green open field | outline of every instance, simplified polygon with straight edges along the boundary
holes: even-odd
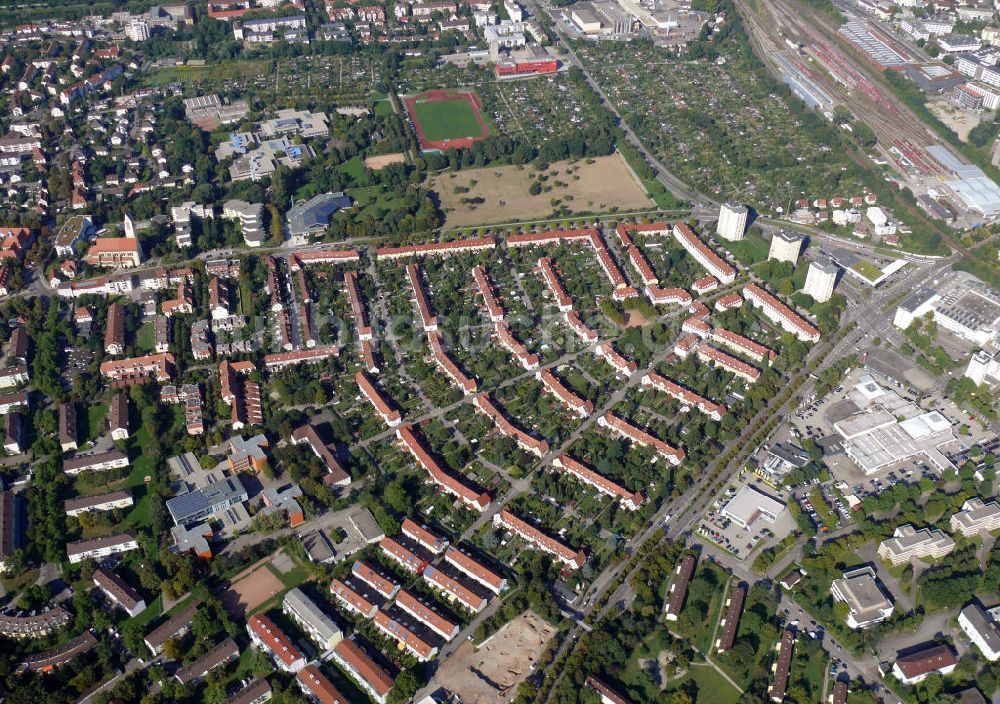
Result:
[[[266,61],[241,59],[233,61],[214,63],[210,65],[196,66],[182,66],[168,67],[157,69],[143,77],[142,82],[149,86],[162,86],[173,82],[188,83],[195,83],[209,81],[222,81],[243,78],[255,77],[264,73],[267,65]]]
[[[464,99],[450,99],[426,102],[417,102],[415,108],[416,115],[427,140],[434,141],[453,139],[467,137],[471,138],[482,137],[484,133],[478,121],[471,105]]]

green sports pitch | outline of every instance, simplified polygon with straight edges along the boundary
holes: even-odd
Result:
[[[418,101],[415,106],[415,112],[426,139],[430,141],[439,141],[466,138],[479,138],[486,135],[470,102],[464,98],[424,101]]]

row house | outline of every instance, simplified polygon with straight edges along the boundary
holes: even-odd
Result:
[[[270,618],[263,614],[255,614],[247,620],[247,630],[253,644],[269,655],[281,670],[290,673],[297,673],[305,667],[307,661],[305,657],[283,631],[279,629]]]
[[[410,518],[405,518],[401,526],[401,530],[402,534],[432,554],[436,555],[440,554],[448,547],[449,541],[433,533],[426,527],[418,524]]]
[[[507,583],[506,578],[488,568],[459,548],[450,546],[445,553],[445,561],[450,565],[494,593],[498,595],[507,589]]]
[[[683,608],[690,581],[696,567],[696,559],[693,554],[687,553],[681,559],[674,571],[674,577],[671,583],[665,605],[665,618],[669,621],[677,621]]]
[[[483,298],[490,321],[496,323],[504,320],[505,314],[503,307],[499,304],[493,291],[493,288],[486,272],[482,266],[477,265],[473,269],[473,276],[479,291]]]
[[[760,370],[747,363],[724,352],[706,343],[698,344],[696,352],[699,360],[723,368],[749,383],[754,383],[760,376]]]
[[[726,412],[725,406],[714,403],[655,372],[648,372],[641,381],[642,386],[653,388],[679,401],[683,406],[696,408],[718,422]]]
[[[382,395],[381,393],[364,372],[358,371],[355,376],[355,380],[362,394],[371,403],[375,410],[386,424],[391,427],[397,426],[402,420],[402,416],[399,410],[392,408]]]
[[[573,310],[573,300],[566,291],[563,285],[557,275],[550,257],[544,256],[538,259],[537,263],[541,270],[544,279],[556,303],[558,310],[563,313]]]
[[[380,704],[386,704],[388,696],[395,683],[389,674],[371,658],[368,654],[359,644],[352,640],[344,639],[333,649],[332,659],[350,675],[352,679],[374,700]]]
[[[777,356],[774,351],[741,335],[723,328],[717,328],[712,331],[711,340],[738,353],[746,355],[755,361],[769,366]]]
[[[447,641],[454,639],[459,634],[459,625],[447,619],[430,606],[406,590],[401,590],[395,601],[395,605],[414,619],[439,635]]]
[[[428,662],[439,652],[437,647],[427,642],[410,628],[380,609],[375,615],[373,622],[376,628],[389,638],[394,640],[399,644],[400,649],[404,649],[421,662]]]
[[[63,472],[69,475],[74,476],[83,472],[95,472],[126,468],[130,466],[128,455],[123,451],[115,449],[110,451],[85,455],[77,455],[63,460]]]
[[[296,678],[299,687],[308,700],[317,704],[342,704],[349,701],[320,670],[316,665],[309,664],[297,673]]]
[[[383,598],[389,600],[394,599],[400,588],[400,585],[382,574],[366,562],[360,561],[355,561],[352,566],[352,576],[374,590],[378,594]]]
[[[504,321],[499,321],[494,323],[495,331],[500,344],[511,353],[523,368],[530,371],[537,368],[539,364],[539,359],[537,355],[528,351],[525,345],[516,338],[512,332],[508,324]]]
[[[120,303],[114,302],[109,306],[107,314],[104,341],[104,347],[106,354],[115,356],[123,354],[125,350],[125,339],[124,308]]]
[[[525,431],[513,425],[496,405],[488,394],[484,393],[476,396],[473,400],[473,405],[492,420],[502,434],[514,440],[521,449],[537,457],[543,457],[549,450],[549,443],[544,439],[536,438]]]
[[[89,511],[109,511],[131,507],[134,503],[132,495],[129,490],[119,490],[91,496],[75,498],[64,501],[64,508],[66,515],[76,516]]]
[[[357,614],[364,618],[369,619],[373,618],[378,607],[375,601],[376,597],[367,593],[361,586],[355,584],[353,580],[346,580],[334,579],[330,586],[330,592],[337,601],[346,611]]]
[[[662,288],[656,285],[647,285],[645,291],[647,298],[655,305],[680,305],[685,306],[691,304],[693,299],[689,293],[683,289],[675,287],[667,288]]]
[[[424,332],[436,331],[438,324],[436,316],[432,313],[422,284],[420,268],[415,263],[409,263],[406,268],[406,272],[410,283],[414,298],[422,323]]]
[[[348,295],[351,310],[354,320],[359,339],[362,341],[368,341],[373,339],[373,333],[364,307],[361,299],[360,292],[357,281],[357,273],[353,271],[347,271],[344,276],[345,287]]]
[[[724,312],[728,310],[742,307],[743,299],[739,293],[733,292],[725,295],[716,300],[714,304],[714,309],[719,312]]]
[[[636,372],[638,368],[635,362],[627,359],[615,350],[611,342],[604,342],[596,347],[594,351],[595,355],[613,367],[616,373],[621,376],[627,377]]]
[[[480,511],[484,510],[492,500],[487,492],[480,492],[446,472],[427,451],[414,433],[411,426],[407,425],[396,429],[397,436],[404,446],[429,475],[432,482],[438,485],[445,492],[455,496],[466,505]]]
[[[311,265],[334,264],[340,264],[360,261],[360,253],[354,249],[346,250],[323,249],[310,251],[293,253],[289,258],[290,271],[294,272]]]
[[[594,488],[599,492],[620,501],[627,510],[634,511],[639,509],[644,499],[643,495],[639,492],[631,492],[614,482],[608,479],[589,467],[567,454],[562,454],[553,460],[553,466],[572,475],[582,482]]]
[[[464,373],[445,351],[441,342],[441,334],[437,331],[431,331],[427,336],[434,358],[438,366],[451,381],[468,395],[476,393],[478,386],[476,380],[469,377]]]
[[[576,311],[564,312],[564,320],[573,332],[586,344],[592,344],[598,340],[598,336],[597,332],[588,327],[582,320]]]
[[[189,314],[193,312],[193,297],[190,285],[186,278],[182,278],[177,286],[175,299],[165,300],[161,305],[161,311],[167,318],[177,315]]]
[[[377,259],[390,260],[415,256],[433,256],[448,255],[482,251],[496,248],[496,241],[490,237],[456,240],[456,241],[394,247],[382,247],[377,249],[375,255]]]
[[[549,536],[510,512],[507,508],[503,508],[492,517],[494,525],[502,527],[522,538],[535,548],[554,556],[558,560],[571,569],[578,569],[585,564],[587,557],[583,550],[575,551],[559,541]]]
[[[292,442],[298,445],[307,444],[313,452],[322,462],[326,470],[323,483],[327,485],[338,486],[348,486],[352,480],[350,474],[346,472],[336,457],[335,451],[323,441],[316,429],[313,425],[307,423],[294,430],[291,436]]]
[[[274,371],[302,363],[317,363],[339,355],[339,348],[333,344],[324,346],[317,346],[310,349],[290,351],[265,355],[264,359],[265,367],[268,371]]]
[[[715,276],[709,275],[697,279],[691,284],[691,288],[697,295],[702,295],[718,288],[720,284],[719,280]]]
[[[405,570],[413,574],[420,574],[427,566],[427,561],[425,560],[408,547],[397,540],[388,536],[384,536],[380,541],[379,546],[383,554],[399,565]]]
[[[787,332],[791,333],[803,342],[818,342],[820,338],[820,332],[813,326],[768,292],[756,284],[750,283],[745,286],[742,293],[745,300],[761,310],[767,318]]]
[[[698,263],[721,282],[725,284],[732,283],[736,277],[736,270],[719,256],[700,239],[688,225],[678,222],[673,225],[673,235],[678,242]]]
[[[86,540],[67,543],[66,547],[68,558],[71,564],[76,564],[87,558],[97,559],[138,549],[139,545],[134,530],[121,534],[117,534]]]
[[[454,577],[433,566],[429,566],[423,573],[424,581],[447,599],[451,603],[457,603],[474,613],[479,613],[484,609],[488,602],[487,598],[473,591]]]
[[[598,424],[608,429],[615,435],[628,440],[642,447],[650,448],[673,465],[678,466],[685,457],[684,450],[674,448],[667,443],[644,430],[630,423],[614,413],[608,413],[598,418]]]
[[[39,613],[33,613],[21,615],[13,613],[0,613],[0,635],[16,639],[28,638],[32,639],[44,637],[55,633],[69,625],[72,618],[69,612],[60,606],[56,605]]]
[[[593,413],[594,407],[592,402],[584,399],[568,389],[559,378],[554,375],[549,369],[542,369],[536,373],[536,377],[542,384],[545,390],[557,397],[560,402],[581,419],[585,419]]]
[[[104,377],[116,381],[143,381],[150,378],[162,383],[170,380],[173,376],[174,364],[174,358],[169,352],[119,360],[111,360],[103,362],[100,366],[100,372]]]

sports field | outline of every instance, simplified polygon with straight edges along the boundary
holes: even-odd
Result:
[[[421,150],[431,150],[453,148],[467,148],[474,142],[484,138],[490,134],[490,130],[480,111],[481,104],[477,95],[470,91],[434,90],[415,95],[407,96],[403,102],[419,139]]]
[[[470,103],[464,99],[457,98],[430,102],[417,102],[415,107],[417,119],[421,123],[427,139],[431,141],[447,140],[469,137],[473,138],[483,136],[484,132]]]

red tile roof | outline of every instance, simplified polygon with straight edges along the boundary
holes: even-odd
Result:
[[[566,291],[558,277],[554,268],[550,257],[544,256],[538,259],[537,262],[541,270],[546,283],[555,300],[557,307],[562,311],[566,311],[572,309],[573,305],[573,300]]]
[[[406,270],[421,319],[425,331],[436,329],[438,322],[436,317],[431,311],[421,279],[420,269],[416,264],[412,263],[407,265]]]
[[[493,292],[492,287],[485,270],[482,266],[477,266],[473,268],[473,275],[480,293],[483,297],[490,319],[495,322],[503,319],[505,315],[505,311],[498,302]]]
[[[435,554],[441,553],[448,545],[448,541],[432,532],[424,526],[418,524],[410,518],[405,518],[402,523],[401,528],[402,533],[422,546],[429,551]]]
[[[408,571],[415,574],[419,574],[427,567],[427,562],[403,544],[391,537],[384,536],[379,543],[380,547],[384,553]]]
[[[363,340],[370,339],[372,335],[372,330],[370,326],[366,312],[362,303],[357,283],[357,274],[353,271],[349,271],[344,274],[344,279],[352,313],[355,323],[359,338]]]
[[[600,420],[601,424],[611,429],[615,433],[628,438],[643,446],[651,448],[675,464],[679,464],[685,457],[684,451],[674,448],[667,443],[639,427],[632,424],[613,413],[607,413]]]
[[[736,270],[720,257],[699,238],[689,226],[684,223],[679,222],[674,224],[673,229],[674,237],[694,256],[708,269],[710,273],[722,281],[732,281],[736,275]]]
[[[304,659],[302,654],[291,641],[265,614],[254,614],[247,622],[248,627],[253,631],[268,650],[288,668],[292,668],[297,661]]]
[[[761,372],[755,367],[706,343],[701,343],[697,349],[697,354],[699,359],[706,360],[729,371],[746,380],[752,383],[758,379]]]
[[[445,471],[427,451],[414,433],[410,424],[397,429],[396,433],[398,437],[420,465],[427,471],[432,481],[445,491],[457,497],[464,503],[481,511],[485,509],[491,501],[489,494],[485,492],[479,493],[474,489]]]
[[[355,561],[352,567],[352,574],[357,578],[371,587],[382,596],[388,599],[393,598],[401,586],[383,575],[369,564],[362,561]]]
[[[364,372],[358,371],[355,376],[355,380],[360,390],[386,422],[398,423],[402,417],[400,412],[389,405],[375,386]]]
[[[344,639],[334,647],[334,653],[341,659],[372,689],[381,697],[387,695],[394,685],[394,681],[384,669],[374,662],[364,649],[354,641]]]
[[[573,475],[583,482],[595,488],[602,493],[621,500],[623,506],[629,510],[637,510],[645,499],[640,492],[631,492],[614,482],[567,454],[562,454],[553,461],[553,465]]]
[[[394,247],[381,247],[376,250],[376,258],[389,258],[389,259],[407,256],[446,254],[495,248],[496,244],[495,239],[488,237],[459,240],[448,242],[432,243]]]
[[[469,377],[465,374],[443,349],[441,332],[432,331],[427,334],[429,343],[436,361],[448,377],[467,394],[474,394],[478,388],[476,380]]]
[[[424,580],[446,593],[471,611],[479,612],[487,605],[487,599],[477,594],[453,577],[443,572],[439,568],[431,566],[423,574]]]
[[[538,548],[555,556],[562,562],[575,569],[582,567],[587,558],[583,550],[575,551],[559,541],[549,536],[512,513],[506,507],[492,517],[494,522],[507,528]]]
[[[666,611],[668,620],[676,620],[682,610],[689,583],[695,569],[696,559],[691,553],[684,555],[678,567],[670,588]]]
[[[772,319],[776,319],[783,328],[796,334],[800,339],[818,341],[820,337],[819,331],[771,294],[756,284],[750,283],[745,286],[743,290],[744,298],[759,305],[762,309],[771,314]]]
[[[503,434],[513,439],[526,451],[540,457],[548,452],[549,446],[547,440],[536,438],[511,423],[497,406],[488,394],[483,393],[475,397],[473,401],[474,406],[490,418]]]
[[[506,579],[488,568],[458,548],[450,546],[445,553],[445,560],[456,568],[497,594],[506,589]]]
[[[526,347],[515,337],[506,322],[500,321],[495,323],[495,329],[500,343],[513,354],[524,369],[532,369],[538,365],[539,359],[537,355],[528,351]]]
[[[395,602],[397,606],[414,618],[447,640],[450,640],[456,636],[460,627],[443,616],[431,607],[406,590],[401,590],[397,596]]]
[[[695,407],[718,420],[727,412],[724,405],[714,403],[668,379],[654,372],[650,372],[642,380],[643,386],[650,386],[676,399],[686,405]]]
[[[401,622],[391,617],[385,612],[380,610],[375,614],[374,623],[384,634],[394,639],[403,647],[410,651],[418,660],[425,661],[430,659],[437,653],[437,648],[426,641]]]
[[[543,369],[536,373],[536,378],[540,380],[546,390],[554,395],[566,406],[580,417],[586,417],[593,413],[594,407],[591,401],[583,399],[570,390],[548,369]]]

